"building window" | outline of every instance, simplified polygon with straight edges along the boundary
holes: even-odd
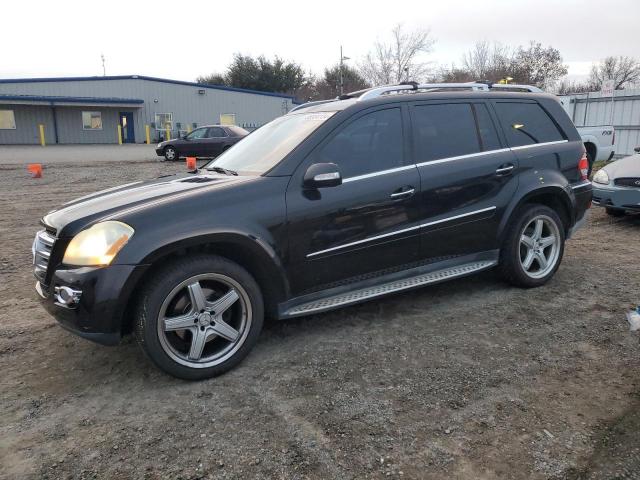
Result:
[[[13,110],[0,110],[0,129],[16,129],[15,119]]]
[[[102,125],[101,112],[97,111],[82,111],[83,130],[102,130]]]
[[[235,125],[236,123],[235,114],[229,113],[222,113],[224,114],[220,114],[220,118],[219,123],[222,125]]]
[[[157,130],[166,130],[167,128],[172,131],[173,127],[173,120],[172,113],[155,113],[155,124]]]

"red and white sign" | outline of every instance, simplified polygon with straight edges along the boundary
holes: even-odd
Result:
[[[614,89],[615,83],[614,85],[614,80],[610,79],[611,80],[605,80],[602,85],[601,92],[602,96],[613,96]]]

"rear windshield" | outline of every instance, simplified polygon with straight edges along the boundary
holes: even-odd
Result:
[[[521,146],[540,143],[564,140],[565,138],[555,123],[542,107],[536,103],[510,102],[496,102],[495,107],[510,147]]]
[[[211,162],[204,168],[219,167],[235,171],[241,174],[262,174],[271,169],[321,125],[329,119],[336,112],[318,112],[316,113],[307,113],[291,114],[278,118],[256,130]]]

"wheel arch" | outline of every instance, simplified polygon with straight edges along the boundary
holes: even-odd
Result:
[[[514,214],[525,204],[539,204],[547,206],[557,212],[563,223],[565,236],[567,236],[575,221],[574,214],[573,204],[567,192],[561,186],[547,186],[531,190],[523,195],[512,203],[509,207],[500,224],[499,233],[500,244],[502,244],[508,226]]]
[[[279,258],[272,247],[254,236],[238,233],[215,233],[176,241],[158,248],[147,255],[141,263],[150,265],[131,287],[132,291],[127,301],[122,318],[122,333],[131,333],[133,322],[133,315],[140,291],[145,286],[145,279],[149,278],[158,272],[166,263],[194,253],[208,253],[224,257],[238,264],[247,270],[254,278],[262,291],[265,304],[265,312],[267,316],[273,317],[277,316],[277,305],[288,297],[290,292],[286,274]]]

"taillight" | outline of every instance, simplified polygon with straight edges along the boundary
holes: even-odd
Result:
[[[587,180],[588,178],[589,165],[587,156],[585,151],[580,159],[578,165],[581,180]]]

